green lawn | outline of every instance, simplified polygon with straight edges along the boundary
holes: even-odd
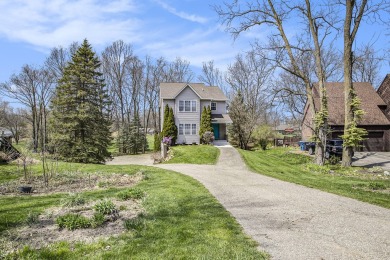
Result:
[[[174,164],[178,163],[189,164],[216,164],[220,153],[219,149],[213,146],[207,145],[183,145],[179,146],[174,146],[170,148],[173,152],[173,158],[172,158],[164,163],[170,163]]]
[[[89,172],[99,172],[100,174],[119,173],[133,174],[142,170],[148,178],[136,185],[147,194],[143,203],[146,213],[144,220],[144,227],[138,230],[125,232],[118,237],[92,244],[77,243],[72,245],[66,242],[61,242],[36,250],[26,247],[14,255],[6,257],[10,259],[148,259],[263,259],[269,257],[264,253],[257,251],[255,242],[246,236],[237,222],[207,190],[197,181],[189,177],[173,172],[146,166],[114,166],[71,164],[61,163],[60,169],[76,171],[83,175]],[[42,196],[16,195],[10,195],[0,196],[0,235],[22,225],[30,211],[41,212],[47,208],[58,205],[60,200],[67,194],[55,194]],[[96,199],[115,196],[122,189],[116,188],[91,191],[83,193],[85,197]],[[0,176],[4,176],[3,170],[7,168],[0,166]],[[34,170],[39,171],[39,167],[35,166]]]
[[[299,184],[309,187],[344,196],[352,198],[387,208],[390,208],[390,179],[376,174],[367,173],[367,171],[359,167],[343,168],[339,165],[333,166],[329,165],[321,167],[313,164],[310,157],[291,153],[285,149],[274,149],[263,151],[252,151],[238,150],[249,168],[258,173],[282,180]]]

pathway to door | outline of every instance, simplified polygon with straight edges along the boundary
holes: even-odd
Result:
[[[354,200],[278,180],[254,173],[247,169],[238,152],[233,147],[219,147],[221,154],[217,165],[201,165],[167,164],[157,165],[157,167],[173,170],[193,177],[203,183],[206,187],[239,222],[246,233],[259,243],[259,249],[269,252],[273,259],[390,259],[390,210]]]

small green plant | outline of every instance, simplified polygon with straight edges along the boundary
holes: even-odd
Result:
[[[139,231],[143,229],[144,228],[146,224],[145,221],[145,215],[142,213],[135,218],[125,220],[124,225],[127,230]]]
[[[38,223],[39,219],[39,216],[40,214],[36,212],[32,212],[30,211],[27,216],[26,220],[26,224],[29,226],[33,226],[31,225]]]
[[[382,183],[372,182],[369,183],[369,188],[373,190],[384,190],[386,189],[386,185]]]
[[[132,189],[125,190],[118,193],[117,196],[120,200],[138,199],[142,199],[140,198],[144,197],[144,193],[141,189],[137,188],[130,188]]]
[[[340,157],[339,157],[335,155],[331,155],[329,159],[328,160],[329,164],[331,165],[335,165],[339,163],[340,161]]]
[[[96,228],[100,226],[105,222],[105,218],[103,214],[98,212],[96,212],[92,218],[90,222],[92,228]]]
[[[76,229],[87,228],[91,227],[91,221],[86,217],[79,214],[69,213],[64,215],[57,218],[56,220],[56,224],[62,229],[62,228],[66,228],[71,231]]]
[[[75,193],[69,193],[69,195],[61,200],[61,205],[64,207],[72,207],[77,206],[84,205],[86,201],[85,198],[83,198],[81,194]]]
[[[104,215],[109,215],[118,213],[115,205],[111,200],[105,199],[104,199],[95,204],[94,208],[96,212],[98,212]]]
[[[120,211],[123,211],[127,209],[127,207],[123,205],[122,204],[119,208]]]

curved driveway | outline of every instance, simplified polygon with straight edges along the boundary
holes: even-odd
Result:
[[[220,147],[221,153],[217,165],[199,165],[169,164],[155,165],[161,168],[172,170],[191,176],[200,181],[224,206],[237,220],[242,226],[245,232],[259,243],[259,249],[269,252],[273,259],[390,259],[390,210],[351,199],[281,181],[252,172],[247,169],[239,154],[233,147]]]

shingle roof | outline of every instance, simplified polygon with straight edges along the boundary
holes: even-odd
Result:
[[[212,113],[211,118],[212,123],[217,123],[221,124],[222,123],[229,124],[233,123],[229,115],[227,114],[213,114]]]
[[[378,94],[370,83],[362,82],[354,82],[353,85],[357,95],[361,100],[361,107],[366,113],[363,117],[359,124],[360,125],[390,125],[390,122],[378,106],[386,106],[386,104]],[[344,89],[343,82],[327,82],[325,86],[327,93],[328,100],[329,122],[330,125],[344,125]],[[318,84],[314,84],[313,93],[316,109],[316,111],[319,107],[319,99]]]
[[[200,98],[200,99],[220,101],[224,101],[228,100],[219,87],[215,86],[206,86],[202,83],[173,83],[165,82],[160,84],[160,98],[165,99],[174,99],[185,87],[190,86]]]

